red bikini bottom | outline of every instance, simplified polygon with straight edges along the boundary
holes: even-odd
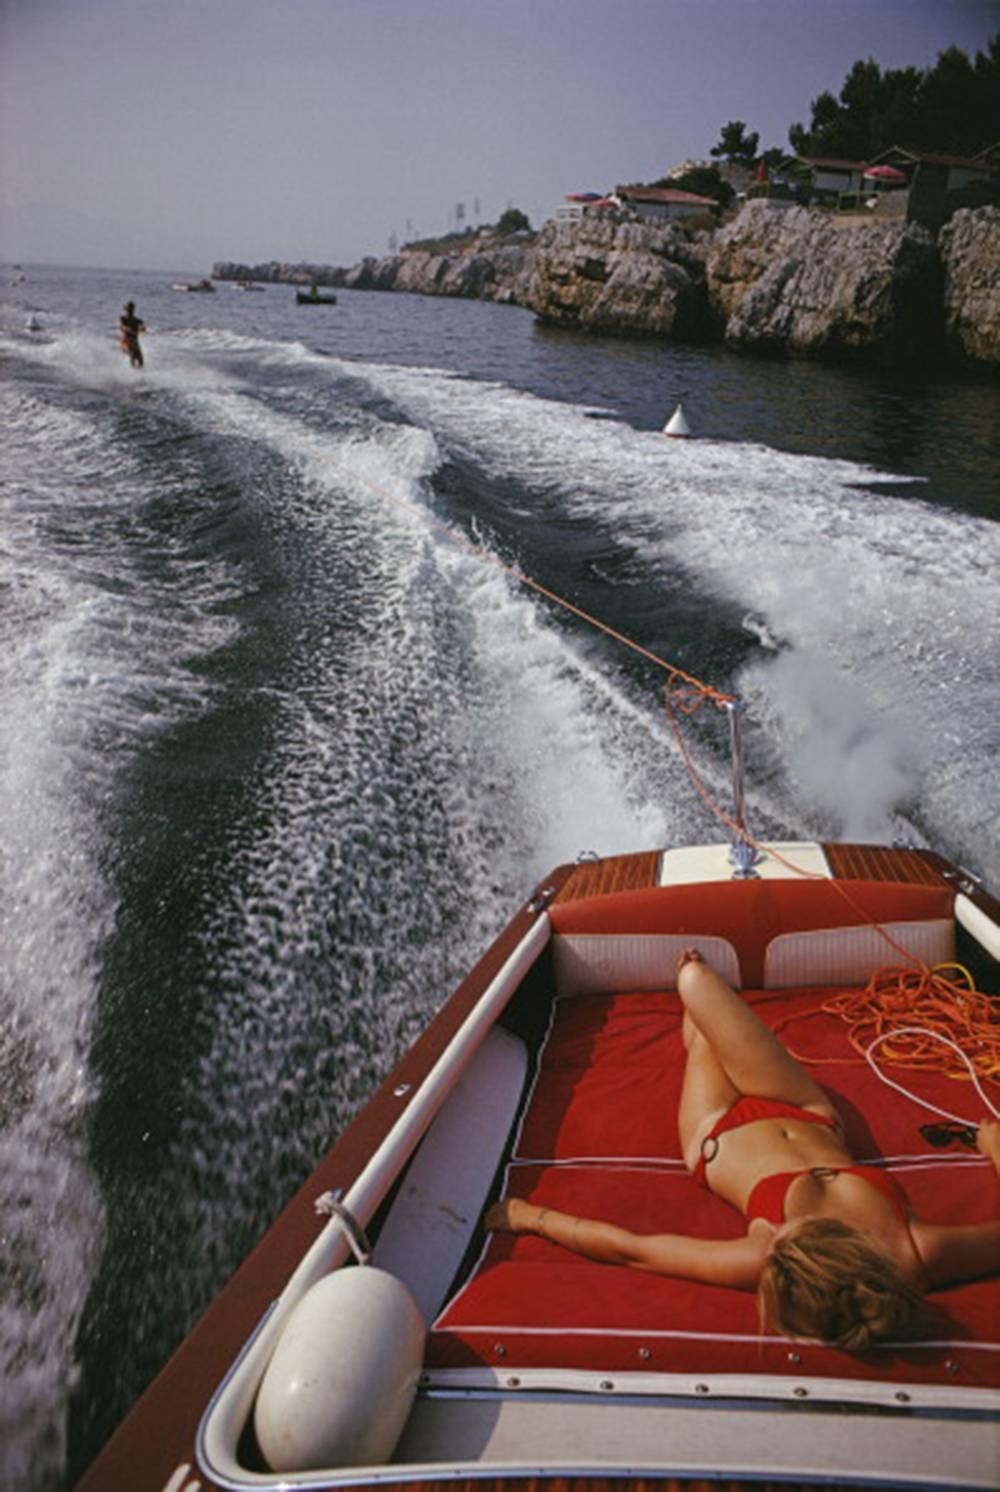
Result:
[[[778,1100],[742,1095],[717,1121],[701,1142],[701,1153],[692,1174],[695,1180],[707,1188],[706,1166],[718,1153],[718,1138],[724,1133],[760,1119],[769,1118],[793,1118],[833,1129],[837,1128],[837,1122],[827,1117]]]

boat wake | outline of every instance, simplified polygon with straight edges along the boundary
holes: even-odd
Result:
[[[0,1373],[12,1465],[56,1467],[64,1453],[44,1428],[63,1421],[86,1294],[94,1326],[81,1339],[97,1444],[277,1208],[538,876],[587,849],[606,854],[716,837],[669,736],[657,669],[525,589],[504,565],[523,570],[688,671],[740,692],[749,707],[750,825],[760,835],[925,838],[993,880],[1000,879],[993,662],[1000,652],[998,531],[980,519],[928,505],[865,467],[733,443],[668,441],[583,408],[437,370],[319,355],[300,344],[195,327],[162,333],[141,379],[108,340],[52,318],[52,343],[3,343],[30,376],[0,393],[14,475],[5,490],[0,558],[0,796],[7,826],[0,878],[7,944],[0,976],[7,1193],[0,1215],[16,1264],[0,1295]],[[689,724],[698,765],[717,800],[729,807],[725,731],[703,713]]]
[[[554,507],[633,552],[668,609],[680,568],[689,595],[701,596],[706,614],[724,606],[754,616],[762,649],[732,681],[749,702],[768,795],[760,807],[773,808],[774,770],[783,778],[778,798],[799,829],[883,836],[900,811],[913,816],[914,831],[931,837],[989,877],[995,876],[998,835],[985,836],[977,802],[995,823],[1000,807],[987,765],[997,751],[994,661],[1000,654],[1000,613],[993,579],[1000,565],[1000,533],[986,520],[928,505],[912,495],[912,480],[901,481],[897,497],[887,474],[852,463],[783,453],[762,446],[704,441],[666,442],[658,435],[588,420],[586,412],[512,390],[444,376],[436,370],[378,366],[364,371],[372,386],[435,436],[444,452],[462,454],[494,478],[538,494],[538,516]],[[964,804],[955,789],[962,779],[975,786]]]

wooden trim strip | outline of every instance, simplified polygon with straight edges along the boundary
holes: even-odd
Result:
[[[655,887],[658,883],[662,852],[652,851],[609,857],[577,864],[554,901],[561,902],[623,891]]]

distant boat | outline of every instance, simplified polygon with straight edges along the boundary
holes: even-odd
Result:
[[[234,283],[233,288],[237,290],[255,292],[263,292],[265,288],[263,285],[259,285],[249,281],[238,281]]]
[[[203,279],[196,283],[184,282],[173,283],[172,287],[175,291],[195,293],[215,293],[215,287],[209,279]]]
[[[296,300],[299,305],[331,305],[337,303],[337,296],[333,294],[321,294],[314,288],[307,292],[299,290],[296,294]]]

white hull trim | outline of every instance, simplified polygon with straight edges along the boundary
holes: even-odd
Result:
[[[510,955],[417,1090],[399,1094],[405,1109],[345,1196],[342,1204],[365,1229],[421,1139],[510,999],[552,936],[548,917],[541,914]],[[197,1432],[197,1459],[202,1473],[225,1488],[290,1485],[287,1475],[269,1474],[259,1478],[247,1473],[237,1460],[237,1443],[251,1413],[256,1392],[280,1334],[296,1304],[318,1280],[352,1256],[344,1231],[337,1219],[331,1219],[311,1246],[207,1408]],[[295,1485],[328,1485],[313,1475],[312,1481]]]

